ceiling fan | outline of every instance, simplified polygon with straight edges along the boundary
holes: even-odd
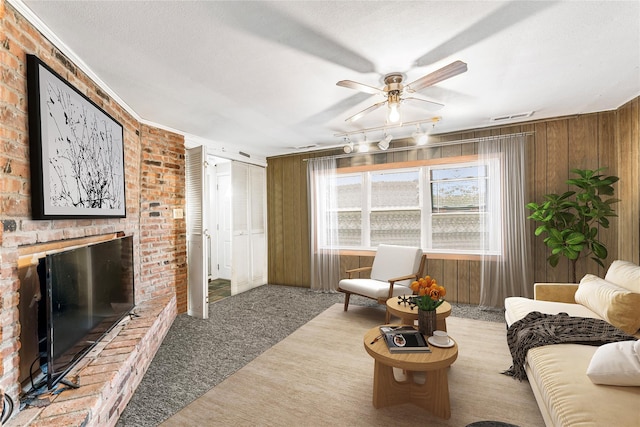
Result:
[[[353,122],[384,105],[387,104],[389,109],[388,120],[393,123],[398,122],[400,118],[399,111],[399,104],[405,101],[418,102],[430,109],[435,110],[442,108],[443,104],[418,98],[407,96],[404,94],[411,94],[467,71],[467,64],[458,60],[416,80],[411,83],[404,85],[403,82],[404,77],[402,73],[396,72],[385,75],[384,80],[385,85],[382,89],[349,80],[344,80],[337,82],[337,85],[367,93],[383,95],[386,99],[367,108],[346,119],[347,122]]]

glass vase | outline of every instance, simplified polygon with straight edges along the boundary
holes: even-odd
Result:
[[[426,310],[418,309],[418,329],[420,333],[426,336],[432,336],[435,329],[436,331],[436,310]]]

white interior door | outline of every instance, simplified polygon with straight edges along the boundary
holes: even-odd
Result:
[[[267,283],[266,282],[266,193],[265,188],[266,184],[264,168],[234,161],[231,164],[232,212],[232,265],[231,294],[233,295]]]
[[[251,287],[259,286],[267,283],[267,251],[266,228],[266,171],[264,167],[253,166],[249,165],[249,179],[250,205],[249,214],[250,220],[249,225],[250,241],[252,257],[250,279]]]
[[[186,218],[187,240],[188,296],[188,315],[204,319],[208,318],[207,240],[208,236],[207,225],[207,207],[206,162],[206,149],[202,146],[186,149]]]
[[[215,225],[218,221],[216,216],[217,198],[210,196],[202,201],[210,206],[208,210],[212,216],[209,222],[210,226],[210,230],[205,243],[208,252],[207,263],[207,278],[209,282],[218,277],[218,265],[217,261],[218,257],[217,242],[217,235]],[[216,166],[212,158],[208,157],[206,171],[206,178],[207,186],[212,192],[217,187]]]
[[[218,278],[231,280],[232,255],[231,243],[232,237],[232,233],[231,229],[232,225],[231,216],[232,207],[231,202],[232,195],[231,182],[230,162],[226,162],[217,165],[216,177],[217,181],[217,207],[216,205],[218,222],[217,229],[217,240],[213,243],[216,245],[218,254]]]

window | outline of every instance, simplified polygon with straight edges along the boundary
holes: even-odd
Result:
[[[336,205],[339,244],[341,249],[373,249],[382,243],[412,246],[418,246],[429,252],[468,254],[499,253],[500,238],[490,224],[498,220],[499,213],[493,212],[489,209],[491,197],[499,200],[499,164],[496,158],[482,163],[466,159],[453,159],[448,163],[428,164],[408,168],[392,167],[382,170],[361,170],[357,172],[339,173],[335,179]],[[327,235],[321,224],[316,224],[318,236]]]
[[[338,232],[338,237],[341,247],[349,247],[356,248],[361,246],[362,238],[362,198],[365,193],[363,185],[363,176],[360,174],[351,174],[336,177],[337,197],[338,223],[339,227]]]
[[[409,170],[374,172],[369,173],[370,184],[367,188],[370,196],[370,201],[368,213],[368,220],[369,232],[365,237],[365,246],[376,247],[381,243],[394,244],[409,246],[420,246],[421,226],[420,179],[420,170]]]
[[[488,250],[489,234],[485,228],[487,212],[487,194],[488,164],[465,164],[428,169],[430,187],[431,209],[425,212],[428,218],[427,226],[431,231],[427,236],[430,240],[427,247],[436,250],[462,252],[477,252],[483,250]]]

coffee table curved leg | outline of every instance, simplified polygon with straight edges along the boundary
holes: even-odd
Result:
[[[392,367],[382,364],[376,360],[374,367],[373,402],[374,408],[380,408],[410,402],[427,410],[435,415],[448,420],[451,414],[450,409],[447,369],[443,369],[425,372],[425,384],[420,384],[409,380],[414,376],[409,373],[407,381],[399,381],[395,378]]]

